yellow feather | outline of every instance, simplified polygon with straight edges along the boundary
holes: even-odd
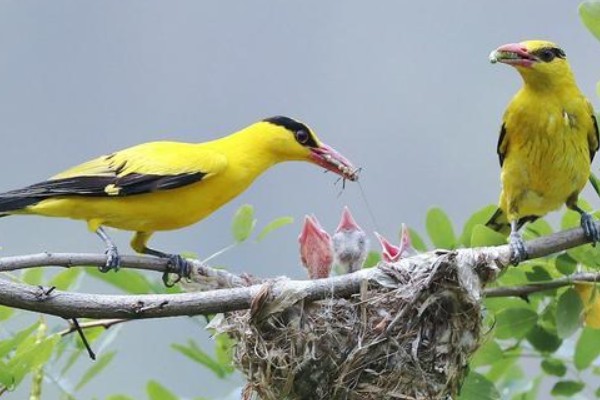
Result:
[[[590,157],[599,148],[592,108],[578,88],[566,59],[556,57],[552,62],[539,62],[530,67],[516,66],[524,81],[524,85],[510,102],[503,119],[505,132],[498,146],[498,151],[504,158],[501,175],[502,185],[499,206],[511,221],[530,216],[542,216],[560,207],[568,201],[575,201],[585,185],[590,174]],[[521,43],[530,52],[547,47],[555,47],[553,43],[542,41],[530,41]]]
[[[132,244],[135,250],[143,251],[146,243],[153,232],[180,228],[198,222],[244,191],[262,173],[275,164],[286,161],[316,161],[311,147],[300,141],[290,126],[303,131],[302,140],[307,139],[313,147],[327,148],[308,127],[289,118],[277,117],[279,122],[261,121],[229,136],[199,144],[171,142],[156,142],[143,144],[94,159],[69,169],[38,185],[52,185],[52,182],[81,183],[81,192],[71,192],[67,195],[38,196],[45,186],[35,186],[0,194],[0,214],[29,214],[85,220],[90,230],[95,231],[103,225],[137,232]],[[346,171],[352,169],[345,159],[329,148],[333,167],[343,166]],[[166,189],[155,189],[152,185],[164,178],[166,183],[179,176],[183,177],[181,182]],[[133,195],[125,195],[127,179],[139,185]],[[184,180],[189,176],[193,178],[189,181]]]

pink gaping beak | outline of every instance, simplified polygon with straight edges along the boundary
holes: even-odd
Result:
[[[490,53],[489,59],[491,63],[499,62],[514,66],[531,67],[537,60],[537,58],[529,53],[526,47],[518,43],[509,43],[511,44],[506,44],[499,47]]]
[[[318,147],[314,147],[310,149],[311,151],[310,157],[312,162],[351,181],[358,181],[358,176],[357,169],[353,167],[351,162],[331,147],[323,143]]]
[[[409,231],[406,225],[403,222],[402,228],[399,247],[392,244],[384,237],[378,233],[374,232],[375,235],[379,241],[382,248],[382,257],[383,261],[390,263],[396,262],[402,258],[406,254],[410,255],[411,253],[415,253],[414,249],[412,248],[412,244]]]
[[[360,227],[356,222],[353,217],[348,207],[346,205],[343,210],[340,222],[335,232],[339,232],[343,230],[350,231],[358,230],[359,231],[363,231]]]
[[[310,279],[328,278],[333,261],[333,253],[331,237],[321,226],[315,216],[305,216],[304,224],[298,239],[300,246],[300,252],[302,264],[307,268]]]
[[[388,263],[392,263],[397,262],[400,258],[402,254],[402,249],[392,244],[384,237],[375,231],[374,233],[378,240],[382,248],[382,260]]]

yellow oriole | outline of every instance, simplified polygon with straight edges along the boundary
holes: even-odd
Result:
[[[499,208],[487,225],[497,231],[510,234],[509,242],[512,249],[514,265],[523,260],[528,255],[519,231],[523,225],[565,205],[581,214],[581,225],[585,233],[594,243],[600,239],[600,233],[591,215],[583,211],[577,204],[578,197],[590,175],[590,166],[599,145],[598,129],[592,106],[578,88],[564,51],[552,42],[537,40],[503,45],[490,54],[491,63],[501,62],[515,67],[523,79],[524,84],[511,101],[504,115],[497,150],[501,167],[502,190],[499,202]]]
[[[178,255],[169,254],[147,247],[148,240],[154,232],[181,228],[201,220],[241,193],[263,172],[275,164],[286,161],[308,161],[332,171],[351,181],[357,180],[357,174],[349,161],[332,148],[321,142],[308,126],[292,118],[277,116],[259,122],[226,137],[199,144],[162,141],[142,144],[91,160],[60,173],[43,182],[0,194],[0,216],[15,214],[30,214],[86,220],[90,230],[97,233],[106,245],[107,262],[102,271],[119,268],[119,255],[117,249],[102,227],[107,226],[136,232],[131,244],[134,250],[141,253],[168,258],[173,268],[180,276],[188,274],[187,263]]]

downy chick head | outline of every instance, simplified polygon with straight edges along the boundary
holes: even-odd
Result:
[[[368,252],[369,242],[366,234],[355,221],[347,206],[345,207],[339,224],[333,237],[333,245],[336,263],[344,273],[351,273],[361,269]]]

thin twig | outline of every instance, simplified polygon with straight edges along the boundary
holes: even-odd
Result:
[[[108,329],[113,326],[119,324],[126,322],[131,321],[130,319],[99,319],[101,320],[96,320],[80,323],[79,324],[80,329],[84,330],[97,327],[101,327],[105,329]],[[59,332],[58,334],[63,337],[69,335],[77,330],[74,324],[71,322],[69,328]]]
[[[71,321],[72,324],[79,335],[81,339],[83,344],[87,351],[89,356],[92,360],[96,360],[96,356],[91,347],[83,331],[78,322],[77,318],[72,318]]]
[[[572,285],[575,283],[591,283],[600,282],[600,273],[583,273],[583,272],[543,282],[533,283],[520,286],[509,286],[489,288],[485,289],[484,293],[486,297],[521,297],[538,292],[552,290],[558,288]]]
[[[68,319],[83,317],[97,319],[117,318],[122,319],[157,318],[187,315],[213,314],[249,308],[255,296],[260,292],[262,285],[245,286],[248,281],[224,271],[212,269],[195,262],[194,267],[203,268],[205,273],[216,278],[239,283],[239,287],[201,292],[153,295],[106,295],[73,293],[56,290],[47,293],[39,288],[0,279],[0,304],[7,306],[55,315]],[[372,281],[385,280],[385,273],[378,267],[332,278],[307,281],[297,281],[278,279],[270,283],[272,297],[292,293],[301,294],[301,298],[311,301],[332,297],[347,297],[359,292],[362,282],[366,280]],[[49,254],[4,258],[0,259],[0,271],[14,270],[49,264],[66,266],[83,265],[103,265],[106,260],[105,256],[90,254]],[[527,248],[530,258],[538,258],[589,242],[580,227],[527,242]],[[505,246],[456,250],[456,256],[476,261],[483,264],[495,262],[503,266],[508,264],[510,257],[510,247]],[[517,288],[496,288],[487,290],[490,296],[516,296],[567,285],[574,282],[573,277],[558,278],[558,283],[533,284]],[[167,261],[155,258],[124,256],[122,267],[146,269],[164,272]],[[396,267],[402,268],[403,263],[411,263],[420,258],[435,257],[432,252],[401,260]],[[577,275],[578,281],[593,282],[600,280],[596,274]]]

